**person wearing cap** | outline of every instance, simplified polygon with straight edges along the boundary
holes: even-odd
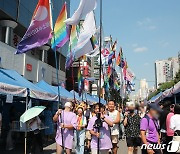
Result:
[[[126,111],[124,121],[123,123],[125,128],[126,138],[127,145],[128,149],[128,154],[137,154],[138,148],[136,147],[140,146],[141,143],[140,142],[141,140],[139,136],[140,136],[140,118],[139,114],[135,112],[135,103],[133,102],[127,102],[127,113]]]
[[[77,154],[84,154],[84,149],[85,133],[85,128],[87,124],[87,122],[86,118],[83,114],[83,106],[79,105],[77,108],[77,128],[75,132],[75,142],[76,148],[75,146],[76,150],[75,148]]]
[[[66,102],[65,105],[65,109],[63,110],[59,109],[54,116],[53,119],[54,122],[57,122],[57,130],[55,139],[56,141],[56,146],[57,154],[61,154],[63,152],[63,148],[65,148],[67,154],[70,154],[72,150],[73,146],[74,130],[75,129],[77,128],[77,119],[76,114],[72,112],[73,107],[71,102]],[[62,143],[62,139],[63,137],[63,141]]]
[[[140,127],[140,131],[142,143],[143,144],[141,148],[142,150],[142,154],[161,154],[161,151],[162,150],[153,148],[153,147],[157,147],[160,143],[160,139],[159,130],[160,128],[158,120],[159,115],[162,110],[158,104],[156,103],[152,103],[148,105],[148,111],[146,115],[141,120]]]

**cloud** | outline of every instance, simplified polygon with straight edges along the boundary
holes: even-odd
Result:
[[[138,45],[139,44],[135,43],[133,44],[132,45],[133,49],[134,48],[138,46]]]
[[[163,47],[164,48],[169,46],[171,44],[169,42],[165,41],[160,41],[160,43],[159,43],[161,47]]]
[[[137,23],[139,26],[143,26],[149,23],[151,23],[152,20],[151,19],[147,17],[148,18],[146,18],[142,20],[137,22]]]
[[[146,47],[138,47],[134,49],[134,52],[139,53],[145,52],[149,49]]]
[[[147,62],[143,64],[145,65],[143,66],[148,66],[150,64]]]
[[[153,20],[151,18],[147,17],[147,18],[142,19],[144,20],[138,21],[137,20],[137,25],[140,27],[150,30],[154,30],[158,28],[153,24]]]
[[[158,28],[157,27],[153,25],[148,27],[150,30],[154,30]]]

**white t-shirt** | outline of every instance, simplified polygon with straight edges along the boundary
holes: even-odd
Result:
[[[113,127],[111,127],[111,135],[119,135],[119,128],[118,124],[113,124]],[[116,120],[118,112],[117,110],[112,111],[114,112],[109,112],[109,116],[114,122]]]
[[[180,114],[176,114],[172,116],[170,120],[170,128],[175,131],[178,130],[180,130]]]

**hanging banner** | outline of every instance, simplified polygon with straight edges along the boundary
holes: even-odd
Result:
[[[33,98],[45,100],[52,101],[58,101],[58,95],[50,94],[51,93],[42,92],[34,90],[31,90],[30,93],[30,97]]]
[[[0,94],[8,95],[12,95],[16,96],[25,97],[27,96],[27,89],[25,88],[20,87],[11,85],[10,84],[0,83]]]

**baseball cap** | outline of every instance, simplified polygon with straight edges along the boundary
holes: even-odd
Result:
[[[149,105],[149,109],[151,109],[155,110],[159,112],[162,112],[162,110],[158,104],[156,103],[150,103]]]
[[[64,106],[67,107],[72,108],[72,106],[71,102],[66,102]]]

